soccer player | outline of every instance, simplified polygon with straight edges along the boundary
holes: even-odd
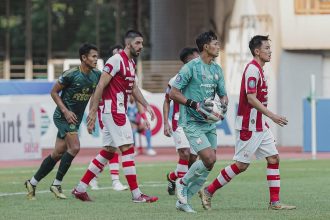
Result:
[[[121,191],[126,190],[129,188],[120,182],[119,175],[119,154],[115,151],[114,156],[111,160],[110,159],[108,164],[109,166],[110,175],[112,180],[112,186],[113,190],[117,191]],[[109,50],[110,57],[118,53],[122,52],[123,48],[121,45],[113,45]],[[99,125],[102,130],[104,126],[102,120],[101,112],[104,106],[104,103],[102,99],[99,104],[98,113]],[[92,190],[96,190],[99,189],[97,178],[97,176],[90,182],[89,186],[90,185]]]
[[[189,143],[185,135],[182,127],[178,126],[179,114],[179,104],[175,102],[173,106],[172,121],[172,126],[170,126],[168,119],[169,112],[170,108],[171,99],[169,97],[169,93],[177,75],[171,78],[168,84],[163,105],[164,125],[164,135],[170,137],[172,136],[179,156],[179,160],[175,170],[170,172],[166,175],[168,183],[167,190],[170,196],[175,194],[175,182],[177,178],[182,178],[188,170],[189,165],[196,161],[197,155],[190,147]],[[181,50],[180,55],[180,60],[185,64],[191,60],[198,57],[200,55],[192,48],[185,47]]]
[[[62,199],[66,199],[66,197],[62,191],[61,184],[64,176],[68,170],[74,157],[77,155],[80,149],[80,144],[78,136],[78,130],[83,117],[84,111],[89,100],[93,94],[101,75],[100,71],[96,69],[98,57],[98,52],[96,46],[89,44],[83,44],[79,50],[79,54],[81,62],[80,66],[69,69],[62,74],[51,90],[51,96],[53,99],[57,106],[53,116],[54,123],[58,129],[57,138],[55,144],[55,148],[51,154],[44,159],[40,167],[33,177],[25,182],[25,185],[28,191],[27,198],[31,200],[35,200],[35,192],[37,184],[46,176],[51,172],[58,161],[61,160],[55,179],[50,187],[50,191],[54,193],[55,197]]]
[[[257,159],[262,158],[266,158],[267,164],[267,178],[270,196],[269,209],[280,210],[287,209],[295,209],[295,206],[281,204],[279,195],[280,190],[279,156],[276,147],[276,143],[272,133],[266,121],[266,116],[281,127],[287,125],[288,121],[285,117],[276,114],[272,112],[267,108],[268,102],[268,87],[263,68],[266,62],[270,62],[271,56],[271,50],[268,36],[257,35],[252,38],[249,43],[250,50],[254,58],[251,62],[247,64],[242,77],[240,95],[238,108],[235,127],[236,131],[236,141],[235,148],[234,163],[221,170],[217,178],[207,187],[202,190],[200,195],[204,209],[208,210],[211,209],[211,199],[214,193],[228,183],[237,175],[245,171],[250,165],[253,154]]]
[[[135,81],[135,64],[133,58],[138,57],[142,50],[143,46],[143,38],[141,33],[137,31],[131,30],[125,34],[125,47],[122,52],[109,58],[105,65],[99,82],[92,100],[89,114],[87,120],[88,131],[92,132],[94,128],[99,101],[101,97],[104,101],[104,108],[102,112],[102,120],[104,124],[103,135],[104,148],[100,152],[93,160],[90,164],[86,172],[77,186],[73,189],[72,194],[78,199],[85,201],[92,201],[86,192],[88,184],[103,168],[107,161],[112,159],[118,147],[122,153],[122,162],[123,170],[132,194],[132,201],[138,203],[158,201],[158,197],[143,194],[138,186],[134,157],[133,137],[132,130],[129,120],[126,114],[127,106],[128,96],[132,94],[136,101],[140,102],[149,113],[154,120],[154,113],[151,107],[143,96]]]
[[[176,209],[187,212],[195,212],[192,208],[189,203],[190,198],[200,190],[213,166],[216,161],[216,152],[217,142],[216,123],[211,123],[207,122],[208,115],[204,114],[205,111],[211,112],[214,104],[209,100],[214,98],[216,94],[220,97],[220,101],[225,109],[228,103],[228,99],[225,87],[224,75],[220,66],[212,60],[219,55],[220,49],[220,45],[214,32],[210,31],[200,34],[195,41],[200,52],[200,57],[193,60],[183,66],[177,76],[170,92],[170,98],[177,103],[181,104],[180,109],[179,125],[182,127],[191,147],[198,155],[200,159],[193,163],[186,174],[181,178],[177,179],[176,184],[176,188],[178,200],[176,203]]]

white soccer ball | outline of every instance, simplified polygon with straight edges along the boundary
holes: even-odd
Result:
[[[213,104],[213,106],[212,111],[207,114],[207,122],[211,123],[215,123],[219,121],[224,119],[225,117],[224,109],[223,108],[220,102],[219,102],[215,100],[211,100],[211,101]]]

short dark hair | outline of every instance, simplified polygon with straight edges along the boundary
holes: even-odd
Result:
[[[79,49],[79,57],[82,62],[82,56],[84,55],[88,55],[88,54],[92,49],[98,51],[97,47],[93,44],[87,43],[85,43],[81,45]]]
[[[193,49],[192,47],[193,54],[194,52],[199,53],[199,52],[198,48],[194,47]]]
[[[117,49],[118,50],[123,49],[123,46],[119,44],[118,44],[116,45],[115,45],[109,48],[109,53],[108,51],[109,56],[115,55],[113,53],[113,50]]]
[[[189,55],[193,55],[194,52],[196,52],[195,48],[186,47],[182,49],[179,56],[181,61],[184,63],[188,62],[187,61],[187,59]]]
[[[209,32],[205,32],[199,35],[196,40],[196,44],[198,48],[198,49],[201,53],[203,51],[203,47],[205,44],[209,44],[212,40],[217,40],[217,38],[216,34],[212,31],[207,31]]]
[[[262,41],[269,41],[270,39],[269,40],[269,35],[264,36],[262,35],[257,35],[255,36],[250,40],[249,45],[250,50],[253,56],[255,56],[255,52],[253,51],[257,48],[260,48],[262,44]]]
[[[132,39],[138,37],[143,37],[143,35],[138,31],[134,30],[130,30],[128,31],[127,31],[124,38],[125,40],[128,39]]]

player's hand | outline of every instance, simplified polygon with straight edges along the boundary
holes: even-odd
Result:
[[[271,119],[271,120],[277,124],[282,127],[288,124],[288,119],[287,121],[286,117],[277,115],[275,114],[274,114],[270,117]]]
[[[148,105],[145,110],[149,113],[151,117],[151,121],[153,121],[155,118],[155,114],[151,106],[149,105]]]
[[[173,132],[171,127],[168,122],[166,123],[165,121],[164,126],[164,135],[168,137],[171,137],[172,133]]]
[[[144,119],[144,122],[143,122],[146,129],[150,129],[150,123],[148,119]]]
[[[87,117],[87,129],[90,134],[94,131],[95,127],[96,116],[97,116],[95,111],[95,113],[93,112],[89,112],[88,116]]]
[[[68,110],[68,111],[63,112],[64,116],[69,124],[77,124],[78,122],[77,116],[73,112]]]
[[[222,96],[224,97],[220,98],[221,107],[223,111],[223,114],[226,114],[228,106],[229,101],[227,96]]]

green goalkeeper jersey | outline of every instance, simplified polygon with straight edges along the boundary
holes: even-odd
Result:
[[[96,69],[91,70],[91,72],[87,74],[82,73],[79,67],[75,67],[66,71],[59,77],[58,82],[66,87],[61,92],[61,98],[65,106],[71,111],[75,113],[78,119],[78,125],[80,124],[87,104],[96,87],[101,75],[100,71]],[[58,107],[57,107],[54,113],[54,118],[64,118],[63,114]]]
[[[182,91],[182,93],[187,99],[191,99],[197,102],[201,102],[208,98],[214,98],[216,94],[221,97],[227,95],[225,86],[225,82],[223,72],[221,67],[213,61],[209,64],[205,64],[200,57],[191,61],[183,66],[180,71],[173,85],[176,88]],[[180,126],[184,126],[191,121],[196,122],[207,123],[203,117],[199,113],[193,109],[180,104],[180,113],[179,122]]]

